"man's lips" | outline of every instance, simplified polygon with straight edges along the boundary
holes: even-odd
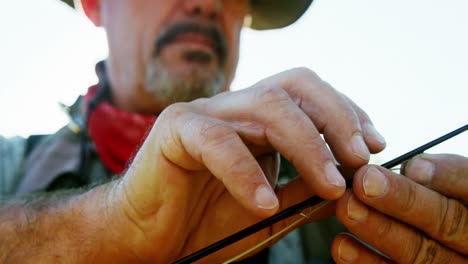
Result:
[[[174,24],[170,26],[158,36],[153,54],[154,57],[160,56],[161,50],[172,45],[176,48],[184,50],[183,54],[191,61],[209,61],[214,58],[217,58],[219,64],[224,66],[227,54],[227,48],[225,36],[217,27],[193,23],[182,23],[178,24]]]
[[[214,40],[208,37],[203,34],[195,33],[189,32],[191,33],[180,34],[182,35],[177,36],[173,43],[182,44],[187,44],[193,47],[198,47],[202,49],[208,49],[215,53],[216,53],[216,48],[217,48]]]

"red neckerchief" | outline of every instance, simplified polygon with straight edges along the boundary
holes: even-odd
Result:
[[[87,124],[88,128],[88,132],[94,143],[98,154],[106,167],[112,172],[116,174],[122,174],[143,143],[149,131],[156,120],[157,116],[150,116],[122,111],[114,106],[106,100],[102,100],[90,111]],[[90,101],[99,89],[98,85],[89,88],[87,93],[84,98],[84,105],[87,106]]]

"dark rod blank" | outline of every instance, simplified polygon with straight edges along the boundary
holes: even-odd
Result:
[[[381,166],[386,168],[389,169],[394,167],[408,160],[417,155],[422,153],[430,148],[431,148],[441,143],[462,133],[467,130],[468,130],[468,124],[465,125],[453,131],[434,140],[415,149],[396,158],[392,160],[381,165]]]
[[[323,199],[317,196],[313,196],[304,201],[290,207],[276,214],[257,223],[206,247],[192,254],[178,260],[174,264],[180,264],[191,263],[234,243],[259,231],[267,227],[287,218],[299,213],[304,209],[315,206],[324,201]],[[430,142],[419,147],[392,160],[381,165],[383,167],[390,169],[419,154],[423,153],[424,151],[441,143],[462,133],[468,129],[468,124],[467,124],[459,128]],[[345,181],[349,189],[352,185],[352,179]]]

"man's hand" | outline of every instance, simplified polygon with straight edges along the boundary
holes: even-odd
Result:
[[[168,263],[187,255],[267,217],[282,209],[316,194],[327,199],[336,199],[344,194],[345,182],[335,166],[334,156],[343,165],[355,169],[367,163],[370,152],[378,152],[384,148],[385,142],[375,129],[366,114],[350,100],[306,69],[295,69],[269,78],[248,89],[236,92],[227,92],[211,98],[171,105],[161,114],[125,175],[121,178],[79,194],[69,193],[60,198],[50,195],[40,199],[9,201],[0,203],[0,262],[10,263],[49,262],[102,263]],[[234,256],[267,238],[295,219],[293,218],[279,223],[206,258],[205,262],[216,263]],[[296,179],[281,187],[276,186],[278,152],[290,161],[304,177]],[[313,216],[319,218],[333,213],[333,205]]]
[[[385,142],[375,129],[366,114],[351,101],[308,70],[296,69],[279,74],[241,91],[224,93],[209,99],[202,99],[189,103],[180,103],[172,105],[161,114],[149,135],[126,174],[116,186],[111,200],[116,229],[125,226],[131,238],[121,242],[127,246],[138,259],[163,263],[175,260],[221,239],[314,194],[329,199],[336,199],[344,194],[345,182],[335,165],[334,159],[322,137],[321,132],[337,160],[346,167],[357,168],[367,163],[370,152],[377,152],[385,148]],[[258,160],[264,156],[276,156],[276,150],[291,162],[304,177],[276,190],[264,163]],[[282,222],[209,257],[204,260],[212,263],[227,259],[258,243],[289,222]]]
[[[468,199],[468,158],[455,155],[432,155],[424,154],[410,160],[404,168],[404,173],[406,177],[377,166],[366,166],[360,169],[355,175],[353,187],[353,192],[349,191],[337,202],[337,214],[339,218],[352,233],[368,244],[398,263],[468,263],[468,210],[466,206]],[[337,236],[331,250],[336,263],[378,263],[385,262],[386,258],[370,250],[353,238],[345,234]]]

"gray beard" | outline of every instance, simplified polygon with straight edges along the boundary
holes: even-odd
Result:
[[[147,65],[146,70],[145,90],[153,94],[159,102],[169,105],[170,104],[178,102],[188,102],[199,98],[210,97],[222,92],[225,80],[225,76],[222,70],[217,71],[216,74],[209,74],[201,67],[196,68],[191,72],[183,76],[172,73],[166,69],[159,59],[155,59]]]

